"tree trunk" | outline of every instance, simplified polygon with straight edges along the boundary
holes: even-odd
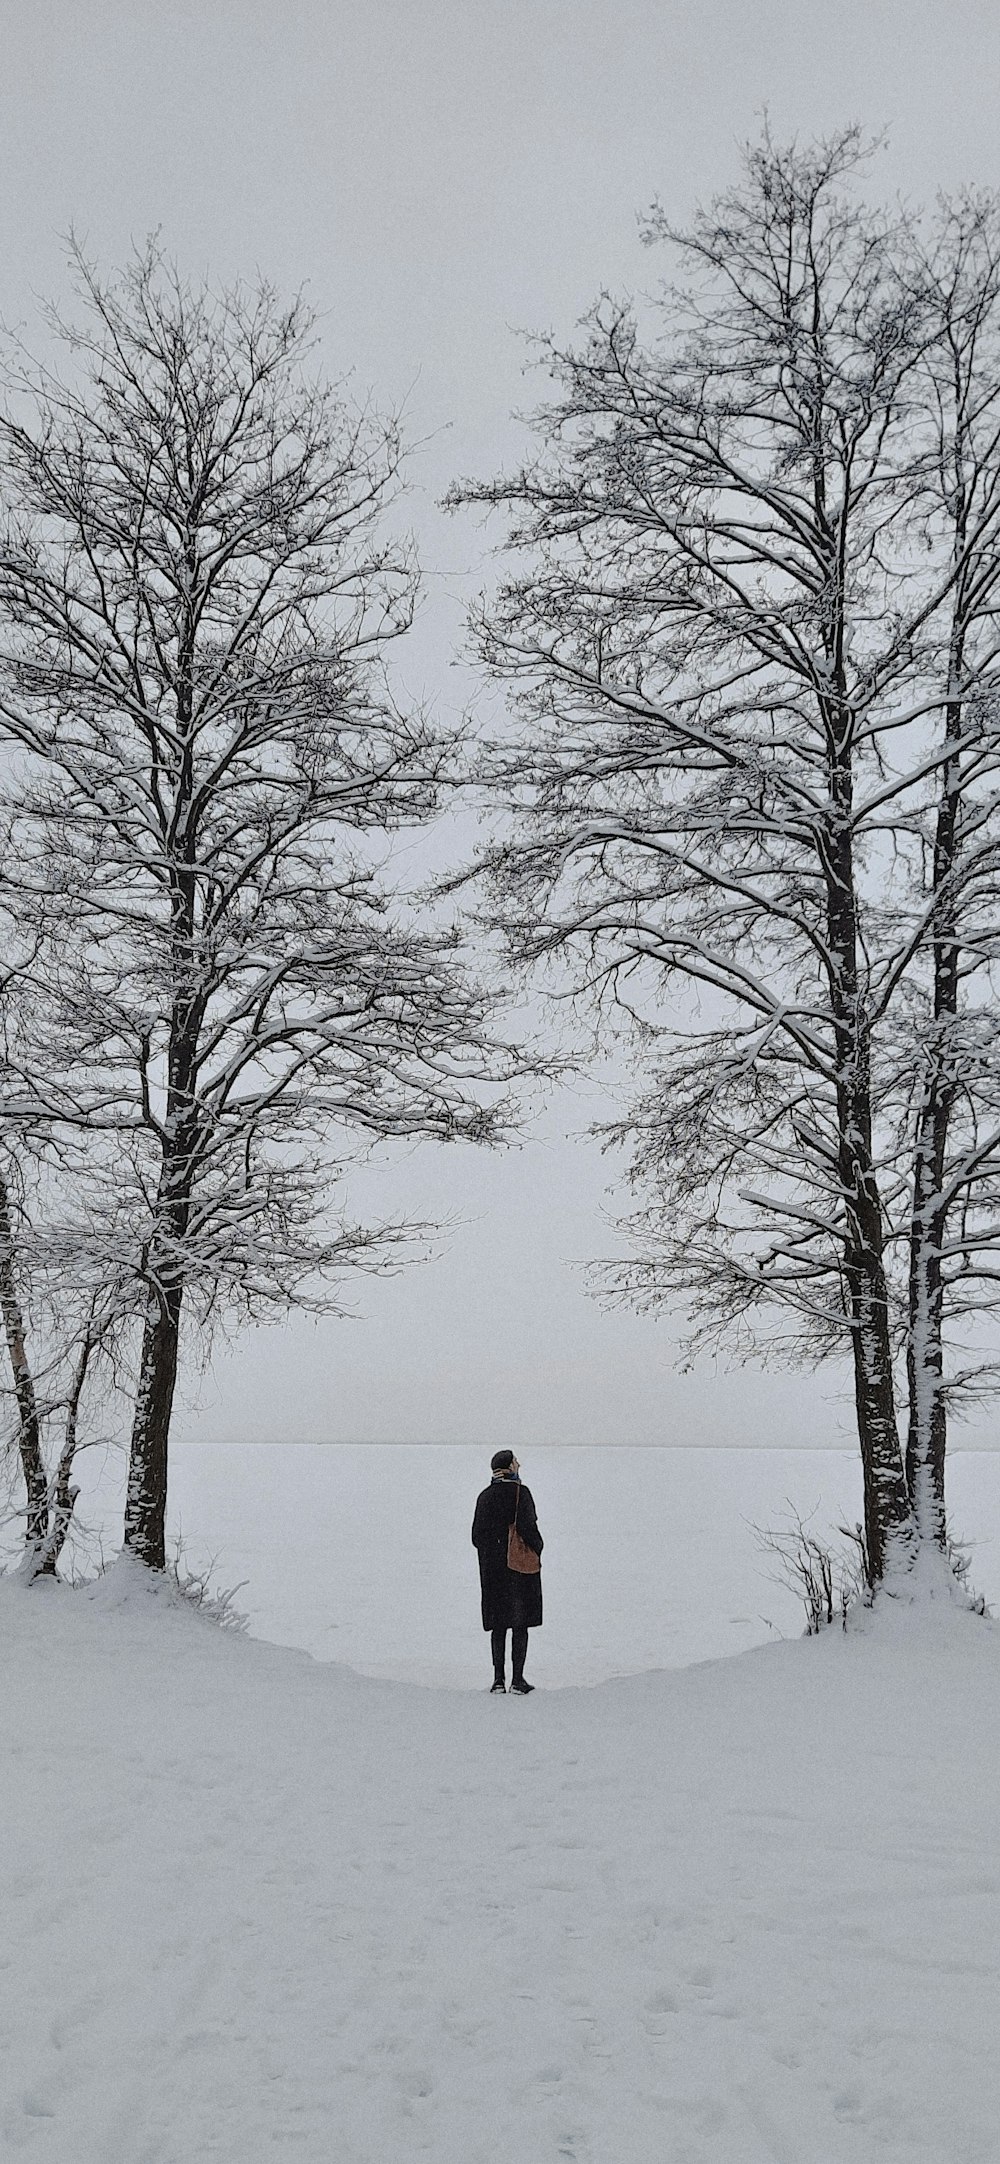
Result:
[[[876,1586],[884,1577],[895,1547],[910,1535],[912,1515],[897,1426],[887,1294],[883,1257],[882,1210],[870,1154],[857,1146],[857,1128],[852,1118],[841,1136],[841,1175],[850,1223],[844,1267],[850,1303],[856,1412],[863,1475],[865,1535],[871,1583]]]
[[[17,1289],[8,1187],[0,1171],[0,1303],[15,1392],[19,1423],[18,1444],[26,1493],[26,1550],[36,1554],[39,1574],[54,1572],[55,1564],[46,1559],[45,1547],[49,1526],[49,1494],[41,1442],[41,1429],[33,1378],[26,1351],[24,1325]]]
[[[77,1445],[80,1404],[94,1348],[94,1340],[88,1335],[81,1346],[67,1406],[64,1441],[54,1480],[49,1528],[42,1553],[41,1569],[54,1574],[67,1537],[79,1489],[70,1484]]]
[[[958,694],[963,660],[962,627],[953,636],[949,672],[952,693],[945,711],[945,745],[952,751],[943,768],[933,856],[934,910],[933,924],[934,1020],[930,1069],[919,1109],[915,1141],[910,1252],[907,1365],[909,1409],[905,1473],[919,1538],[946,1548],[945,1477],[947,1410],[943,1390],[943,1311],[942,1250],[948,1215],[942,1201],[949,1127],[954,1094],[947,1032],[958,1011],[959,955],[956,934],[955,874],[961,780],[957,749],[962,727],[962,703]]]
[[[197,1120],[193,1113],[200,1001],[191,988],[196,883],[189,861],[175,867],[171,900],[173,995],[167,1061],[166,1144],[162,1157],[150,1267],[151,1284],[143,1335],[132,1431],[124,1529],[124,1548],[151,1569],[164,1570],[169,1431],[175,1390],[184,1284],[182,1256],[189,1219]],[[190,852],[196,837],[186,814],[191,799],[190,668],[193,633],[189,622],[182,645],[178,732],[184,747],[175,814],[183,831],[183,850]]]
[[[826,887],[830,998],[834,1024],[839,1177],[846,1219],[844,1270],[849,1304],[858,1438],[863,1471],[865,1537],[871,1584],[877,1587],[912,1528],[912,1516],[897,1423],[887,1288],[884,1264],[884,1214],[874,1164],[869,1039],[863,986],[859,977],[856,881],[852,834],[852,714],[843,695],[826,709],[831,816],[820,840]]]
[[[948,1111],[946,1096],[936,1076],[929,1085],[919,1116],[914,1169],[914,1194],[911,1232],[907,1361],[909,1408],[906,1455],[906,1478],[918,1536],[945,1548],[947,1539],[945,1508],[945,1459],[947,1436],[947,1414],[943,1391],[943,1297],[941,1246],[944,1233],[944,1214],[940,1202]]]
[[[167,1490],[168,1437],[176,1381],[182,1288],[173,1285],[163,1293],[153,1288],[145,1322],[131,1443],[124,1532],[124,1549],[153,1570],[165,1569],[165,1517]]]

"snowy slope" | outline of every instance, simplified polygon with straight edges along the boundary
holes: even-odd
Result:
[[[227,1584],[241,1582],[252,1634],[388,1679],[474,1688],[486,1675],[489,1655],[480,1631],[478,1570],[469,1535],[476,1494],[489,1474],[488,1445],[215,1445],[171,1444],[170,1528],[182,1532],[191,1560],[217,1557],[216,1575]],[[753,1527],[782,1527],[796,1509],[824,1539],[862,1515],[861,1472],[857,1450],[673,1447],[534,1447],[524,1461],[545,1538],[545,1627],[533,1649],[537,1680],[549,1686],[583,1683],[740,1652],[778,1635],[797,1636],[803,1624],[800,1599],[777,1582]],[[1000,1453],[949,1451],[949,1515],[955,1536],[973,1541],[972,1580],[993,1606],[1000,1603]],[[120,1545],[125,1467],[123,1455],[84,1452],[71,1561],[86,1576]],[[24,1526],[10,1522],[9,1553],[17,1553]]]
[[[946,1606],[890,1617],[861,1635],[773,1645],[726,1661],[514,1700],[374,1680],[222,1632],[116,1571],[92,1592],[0,1585],[4,1702],[0,1838],[0,2156],[43,2164],[252,2164],[270,2158],[314,2164],[557,2164],[952,2164],[992,2164],[998,2153],[1000,1898],[997,1711],[1000,1633]]]
[[[469,1536],[475,1498],[489,1474],[488,1445],[219,1445],[171,1444],[170,1529],[182,1532],[192,1562],[217,1557],[216,1576],[227,1584],[239,1583],[252,1634],[387,1679],[475,1688],[488,1674],[488,1651],[480,1630],[478,1569]],[[782,1528],[795,1509],[837,1547],[836,1527],[862,1515],[861,1472],[857,1450],[576,1447],[536,1447],[524,1459],[545,1539],[545,1626],[532,1650],[537,1679],[548,1687],[583,1683],[740,1652],[778,1635],[797,1636],[803,1625],[800,1599],[776,1581],[753,1527]],[[973,1540],[972,1581],[992,1605],[1000,1605],[1000,1453],[949,1451],[949,1515],[956,1536]],[[121,1544],[124,1456],[93,1451],[80,1460],[85,1492],[74,1516],[80,1535],[68,1558],[86,1576]],[[24,1526],[10,1522],[8,1553],[17,1553]]]

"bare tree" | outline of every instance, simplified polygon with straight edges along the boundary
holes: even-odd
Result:
[[[1000,652],[1000,208],[995,198],[966,195],[942,205],[935,229],[917,252],[913,276],[923,298],[928,331],[913,427],[922,455],[915,524],[922,554],[935,557],[946,588],[941,611],[929,620],[928,688],[936,699],[935,761],[918,812],[908,803],[910,835],[919,838],[922,862],[914,867],[916,968],[907,973],[913,1058],[900,1064],[912,1077],[902,1133],[913,1157],[898,1240],[908,1256],[906,1359],[909,1403],[905,1469],[918,1524],[924,1536],[946,1546],[945,1465],[948,1402],[967,1380],[992,1380],[992,1369],[946,1375],[946,1325],[996,1307],[1000,1226],[1000,1076],[996,1055],[1000,949],[997,666]]]
[[[42,1438],[42,1425],[34,1376],[28,1356],[24,1315],[17,1271],[9,1183],[0,1167],[0,1307],[15,1399],[17,1444],[25,1490],[25,1542],[32,1556],[40,1554],[49,1534],[49,1490]]]
[[[120,1317],[107,1283],[87,1288],[77,1280],[80,1264],[93,1270],[93,1259],[78,1242],[75,1254],[39,1226],[45,1166],[21,1136],[23,1154],[15,1154],[10,1132],[5,1133],[0,1171],[0,1310],[9,1365],[14,1418],[13,1437],[24,1487],[22,1575],[27,1579],[54,1575],[69,1532],[79,1491],[74,1476],[79,1448],[106,1441],[102,1432],[81,1433],[81,1412],[85,1394],[99,1376],[106,1383],[113,1379]]]
[[[35,1014],[38,991],[36,972],[42,945],[37,920],[21,929],[16,908],[6,906],[0,915],[0,938],[5,964],[0,983],[0,1171],[0,1316],[11,1381],[9,1394],[0,1383],[0,1403],[9,1395],[14,1413],[11,1440],[23,1482],[24,1506],[18,1513],[24,1532],[23,1576],[53,1575],[66,1540],[78,1492],[72,1477],[81,1437],[79,1417],[86,1387],[113,1352],[114,1317],[99,1287],[77,1283],[80,1254],[54,1253],[39,1232],[43,1194],[58,1166],[48,1146],[51,1136],[33,1093],[18,1092],[16,1077],[24,1049],[26,1019]],[[0,890],[9,906],[7,876],[13,857],[10,833],[0,825]]]
[[[631,311],[603,298],[578,349],[543,348],[556,393],[537,419],[543,450],[515,476],[456,491],[456,499],[507,507],[520,567],[478,629],[487,665],[514,689],[515,741],[496,747],[494,776],[518,813],[488,866],[513,951],[524,963],[559,962],[579,994],[627,1020],[647,1058],[648,1083],[612,1130],[644,1195],[634,1260],[610,1281],[642,1304],[688,1300],[696,1333],[746,1332],[757,1312],[806,1361],[849,1349],[865,1491],[865,1539],[873,1583],[909,1562],[921,1537],[944,1548],[942,1330],[948,1289],[956,1312],[996,1238],[994,930],[987,896],[995,848],[995,492],[994,259],[986,206],[946,208],[930,251],[909,224],[858,205],[849,190],[864,148],[851,130],[818,149],[782,151],[768,139],[748,154],[745,180],[679,234],[656,212],[648,238],[672,245],[687,281],[663,295],[659,333],[644,341]],[[906,1353],[910,1448],[900,1445],[896,1370]]]
[[[8,1090],[63,1151],[65,1219],[49,1228],[51,1249],[85,1257],[111,1311],[139,1334],[124,1541],[136,1558],[162,1569],[168,1445],[183,1313],[205,1325],[228,1304],[251,1313],[299,1301],[332,1306],[343,1271],[388,1261],[407,1228],[352,1226],[331,1203],[337,1160],[360,1137],[490,1137],[500,1115],[481,1106],[476,1083],[496,1071],[480,995],[467,979],[451,932],[421,925],[412,907],[388,895],[379,872],[394,830],[432,817],[451,747],[422,717],[401,714],[387,689],[383,655],[410,622],[417,577],[408,545],[385,533],[400,464],[397,427],[304,376],[311,321],[301,302],[282,308],[271,291],[194,292],[153,247],[107,284],[74,254],[81,319],[51,324],[70,354],[65,379],[25,361],[16,370],[0,432],[7,511],[0,550],[0,711],[9,745],[14,846],[7,869],[16,907],[39,926],[33,1007],[8,1074]]]

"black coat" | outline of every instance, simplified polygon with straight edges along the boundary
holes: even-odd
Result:
[[[543,1548],[532,1495],[524,1484],[508,1479],[493,1480],[477,1499],[471,1536],[478,1553],[482,1594],[482,1618],[484,1630],[538,1627],[542,1622],[541,1575],[512,1572],[507,1565],[507,1534],[517,1509],[517,1529],[528,1547],[540,1556]]]

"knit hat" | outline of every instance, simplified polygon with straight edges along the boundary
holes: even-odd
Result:
[[[495,1472],[501,1472],[509,1470],[513,1464],[514,1454],[510,1448],[497,1451],[491,1459],[491,1470]]]

